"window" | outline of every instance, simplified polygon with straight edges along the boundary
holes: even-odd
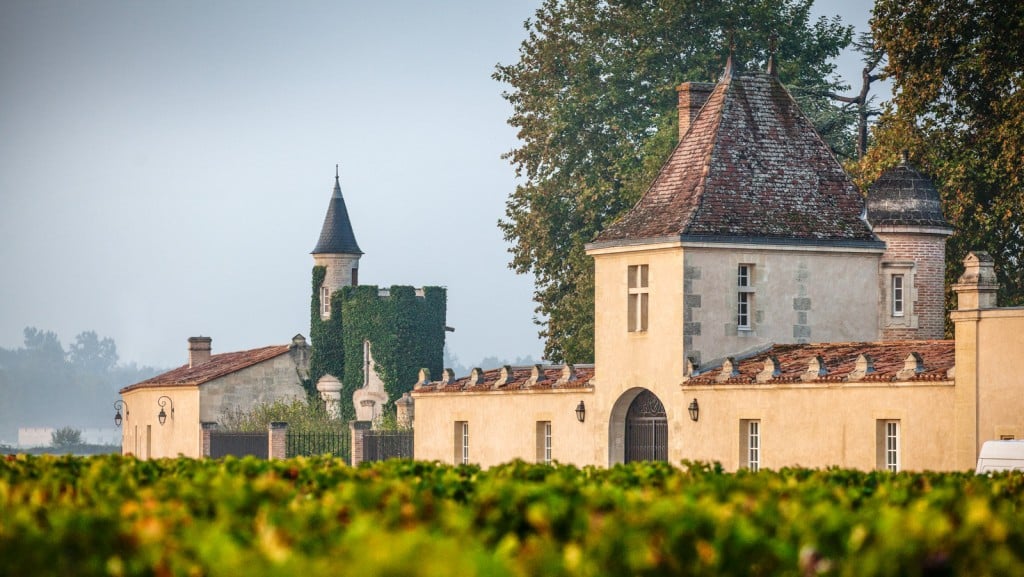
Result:
[[[903,280],[904,278],[902,274],[893,275],[891,284],[892,290],[892,316],[896,317],[900,317],[904,315],[904,289]]]
[[[887,470],[893,472],[901,471],[900,431],[900,420],[879,420],[877,425],[878,469]]]
[[[551,451],[552,447],[551,421],[538,421],[536,433],[537,437],[537,462],[547,464],[551,463],[552,459]]]
[[[1015,440],[1015,436],[1011,434],[1002,434],[1004,435],[1000,435],[1000,440]]]
[[[647,330],[648,326],[648,265],[633,265],[628,267],[628,331],[633,332],[643,332]]]
[[[737,328],[748,330],[752,328],[751,319],[751,312],[753,300],[752,274],[753,266],[748,264],[741,264],[738,266],[737,279]]]
[[[741,468],[746,468],[752,471],[758,471],[760,466],[760,420],[740,420],[740,426],[741,444],[740,451],[740,464]]]
[[[322,284],[320,291],[320,313],[322,318],[329,317],[331,313],[330,294],[330,288]]]
[[[358,286],[358,268],[352,268],[351,271],[351,286]]]
[[[469,464],[469,426],[467,421],[455,421],[455,456],[454,460],[456,464]]]

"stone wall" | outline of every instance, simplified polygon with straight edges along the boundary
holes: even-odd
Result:
[[[307,398],[295,362],[291,355],[284,354],[206,383],[201,386],[202,396],[202,408],[200,420],[207,422],[221,422],[226,411],[231,410],[246,411],[259,404]]]

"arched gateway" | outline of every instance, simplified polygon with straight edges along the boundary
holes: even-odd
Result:
[[[627,391],[619,398],[612,410],[609,433],[609,464],[639,461],[668,461],[668,435],[667,416],[664,406],[655,394],[646,389],[636,388]]]
[[[643,461],[668,461],[667,419],[665,409],[660,400],[650,390],[644,390],[631,403],[626,415],[625,442],[624,462]]]

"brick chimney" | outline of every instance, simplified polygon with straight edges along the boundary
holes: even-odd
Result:
[[[687,82],[677,86],[678,100],[679,126],[679,137],[681,140],[688,130],[693,120],[701,108],[707,100],[715,87],[715,84],[702,82]]]
[[[211,357],[212,337],[199,337],[190,337],[188,340],[189,346],[188,350],[189,354],[189,368],[193,368],[209,361]]]

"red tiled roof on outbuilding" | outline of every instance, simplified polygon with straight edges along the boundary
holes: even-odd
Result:
[[[208,361],[192,367],[185,365],[143,381],[127,386],[120,390],[122,394],[136,389],[173,386],[196,386],[226,375],[249,367],[289,352],[289,345],[276,345],[255,349],[212,355]]]

